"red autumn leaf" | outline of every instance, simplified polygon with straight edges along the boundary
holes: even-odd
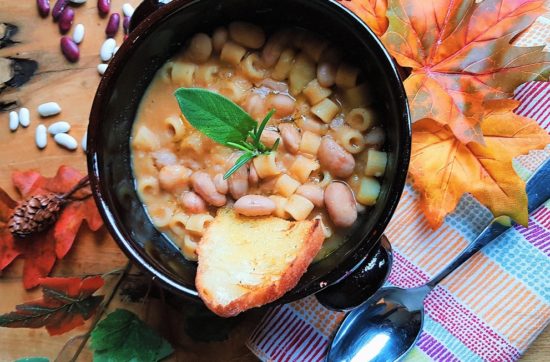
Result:
[[[387,5],[388,1],[386,0],[339,0],[340,3],[352,11],[358,16],[379,36],[383,35],[388,27],[388,20],[386,16]]]
[[[0,316],[0,326],[14,328],[38,328],[45,327],[50,335],[58,335],[69,331],[81,325],[92,316],[103,299],[103,296],[93,296],[92,294],[104,285],[104,280],[99,276],[83,278],[42,278],[38,280],[43,289],[43,298],[16,306],[16,310]]]
[[[544,13],[543,0],[486,0],[479,2],[472,0],[457,1],[451,0],[425,1],[411,0],[390,0],[388,11],[389,27],[383,38],[383,42],[401,66],[412,68],[411,74],[404,82],[411,107],[413,121],[430,118],[443,125],[448,125],[459,140],[464,143],[472,141],[483,143],[483,136],[479,125],[484,113],[484,101],[509,98],[520,84],[533,80],[547,80],[550,64],[550,53],[543,52],[541,47],[517,47],[510,45],[513,38],[527,28],[540,15]]]
[[[0,220],[4,225],[0,224],[0,271],[9,265],[17,256],[22,255],[25,259],[23,275],[23,281],[25,288],[29,289],[38,285],[38,278],[48,276],[57,259],[62,259],[72,247],[77,233],[84,219],[91,230],[96,231],[102,226],[103,222],[92,198],[73,201],[63,209],[56,224],[46,231],[22,240],[14,240],[13,236],[7,230],[5,225],[13,207],[13,203],[8,204],[4,199],[7,194],[0,192]],[[50,193],[48,192],[67,193],[83,177],[78,171],[67,166],[61,166],[55,176],[51,178],[47,178],[34,171],[14,172],[11,177],[14,184],[24,200],[32,195]],[[79,198],[86,195],[86,191],[79,191],[72,196]]]

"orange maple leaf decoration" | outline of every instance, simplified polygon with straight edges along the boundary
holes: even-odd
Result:
[[[357,15],[374,31],[376,35],[380,36],[385,33],[388,27],[388,20],[386,16],[388,1],[386,0],[339,0],[339,2]]]
[[[450,127],[458,139],[464,143],[473,142],[484,143],[479,124],[484,114],[484,101],[510,98],[516,88],[523,83],[533,80],[547,80],[550,67],[550,54],[541,51],[543,47],[517,47],[510,45],[513,38],[532,24],[535,19],[545,11],[542,0],[487,0],[477,3],[473,0],[456,1],[452,0],[424,1],[412,0],[390,0],[388,11],[389,27],[382,39],[386,46],[401,66],[412,68],[412,73],[404,82],[411,108],[413,122],[428,118]]]
[[[23,283],[25,288],[29,289],[39,285],[39,278],[49,275],[57,259],[62,259],[68,252],[72,246],[79,229],[84,219],[92,231],[97,230],[104,224],[92,198],[90,197],[80,201],[73,201],[62,210],[58,220],[55,225],[43,232],[21,240],[16,240],[8,230],[7,223],[12,210],[17,204],[0,188],[0,272],[9,265],[19,256],[25,257],[25,261],[23,273]],[[21,172],[17,171],[12,174],[12,181],[24,200],[32,195],[45,194],[50,192],[63,193],[68,192],[83,177],[78,171],[68,166],[60,166],[54,178],[47,178],[34,171]],[[78,192],[74,197],[78,197],[82,194]]]
[[[485,146],[474,143],[465,145],[453,134],[449,128],[430,119],[421,120],[413,125],[413,138],[411,164],[409,170],[414,186],[420,193],[420,205],[431,226],[435,228],[441,225],[445,216],[455,208],[464,192],[470,193],[490,209],[495,216],[506,215],[523,225],[527,225],[528,217],[525,183],[515,172],[512,165],[513,158],[531,150],[544,148],[550,141],[550,135],[535,122],[512,112],[520,103],[513,100],[489,102],[481,124],[481,130],[485,139]]]

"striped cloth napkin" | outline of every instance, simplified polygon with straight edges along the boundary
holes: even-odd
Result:
[[[528,228],[515,226],[499,237],[438,285],[425,300],[426,311],[424,329],[416,346],[404,359],[411,361],[435,360],[440,361],[513,361],[518,359],[550,321],[550,291],[548,280],[550,273],[550,200],[530,216]],[[386,231],[394,252],[394,264],[387,284],[409,288],[424,284],[439,272],[474,239],[492,219],[491,213],[468,194],[463,197],[455,212],[448,216],[444,224],[435,232],[429,228],[418,206],[418,196],[408,184],[392,221]],[[276,307],[269,311],[249,338],[247,345],[262,361],[320,361],[325,358],[328,345],[344,314],[330,311],[319,304],[313,296],[293,303]],[[550,132],[550,83],[530,82],[518,88],[514,97],[523,103],[515,112],[537,120],[541,126]],[[548,44],[550,40],[550,20],[542,16],[515,44],[525,46]],[[522,178],[527,179],[542,163],[550,158],[550,145],[545,149],[516,158],[514,166]]]

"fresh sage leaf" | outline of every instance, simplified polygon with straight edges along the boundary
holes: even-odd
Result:
[[[248,136],[248,132],[252,130],[257,126],[257,122],[247,113],[237,105],[227,98],[211,91],[199,88],[179,88],[175,93],[176,98],[183,114],[192,126],[214,141],[226,146],[228,142],[239,143],[245,140]]]

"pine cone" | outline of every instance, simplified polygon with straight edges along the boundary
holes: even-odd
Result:
[[[15,237],[24,238],[36,233],[44,230],[57,221],[61,210],[66,201],[63,197],[55,193],[40,195],[35,195],[30,197],[14,209],[13,213],[10,218],[8,225],[10,231]]]

